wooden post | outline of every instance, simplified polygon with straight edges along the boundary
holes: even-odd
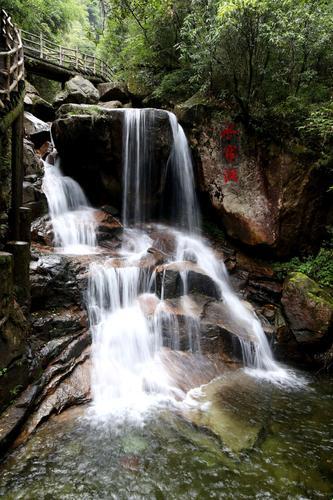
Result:
[[[59,64],[62,65],[63,61],[63,59],[62,46],[60,46],[59,49]]]
[[[12,126],[12,157],[11,162],[12,178],[11,180],[12,184],[11,189],[12,193],[11,206],[11,235],[13,239],[19,239],[19,221],[20,223],[19,214],[19,208],[22,204],[22,199],[23,179],[24,175],[23,170],[23,110],[13,123]]]
[[[7,98],[9,101],[10,97],[10,93],[11,77],[10,69],[11,65],[11,58],[10,54],[7,54],[6,57],[6,62],[7,80]]]
[[[96,58],[94,55],[93,62],[93,72],[95,76],[96,73]]]
[[[43,59],[43,35],[41,31],[40,36],[40,58]]]
[[[14,259],[13,275],[14,283],[14,290],[17,301],[22,308],[24,313],[28,313],[30,308],[30,283],[29,276],[30,254],[30,246],[28,242],[18,241],[9,241],[6,245],[6,250],[13,255]]]
[[[77,70],[79,67],[79,50],[77,46],[76,51],[76,55],[75,66]]]

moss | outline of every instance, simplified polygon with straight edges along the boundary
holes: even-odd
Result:
[[[295,272],[290,274],[287,278],[288,282],[293,284],[302,289],[305,295],[309,297],[313,301],[321,304],[324,303],[328,305],[333,308],[333,296],[326,290],[322,289],[318,283],[307,276],[303,273],[299,272]]]
[[[96,105],[71,104],[70,104],[63,104],[59,109],[58,113],[58,117],[73,116],[101,116],[105,115],[107,111],[103,107]]]

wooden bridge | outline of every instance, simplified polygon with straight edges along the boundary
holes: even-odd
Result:
[[[37,35],[23,30],[20,31],[24,52],[24,61],[27,69],[32,72],[51,79],[63,82],[75,75],[79,73],[94,83],[108,82],[112,79],[113,73],[110,67],[102,60],[92,55],[80,52],[77,48],[75,49],[63,47],[45,38],[42,33]]]
[[[35,34],[22,30],[18,30],[12,23],[10,17],[3,9],[0,13],[0,109],[5,107],[5,103],[10,99],[10,94],[18,90],[19,82],[24,79],[24,67],[32,73],[57,81],[64,82],[77,74],[80,74],[94,83],[106,82],[112,80],[113,73],[111,68],[102,60],[89,54],[83,53],[76,49],[63,47],[45,38],[43,34]]]

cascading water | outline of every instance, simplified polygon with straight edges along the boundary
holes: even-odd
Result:
[[[73,179],[62,174],[60,167],[60,161],[58,157],[53,166],[45,161],[44,166],[43,190],[47,198],[54,235],[54,244],[58,249],[67,254],[83,254],[94,253],[96,250],[96,236],[95,227],[94,210],[90,207],[87,199],[79,184]]]
[[[122,267],[118,267],[119,259],[110,259],[103,265],[91,265],[88,304],[93,336],[93,383],[94,405],[97,414],[101,415],[118,410],[136,418],[141,411],[154,402],[180,395],[175,389],[161,358],[162,331],[165,327],[173,330],[168,347],[177,348],[179,344],[177,333],[179,329],[176,315],[165,306],[163,294],[160,300],[154,293],[155,282],[153,272],[133,266],[145,255],[153,243],[142,225],[153,219],[146,199],[151,195],[154,164],[151,157],[152,147],[149,136],[149,130],[154,121],[154,110],[130,110],[124,110],[123,143],[123,221],[125,226],[122,251]],[[184,132],[173,114],[168,114],[173,143],[166,169],[175,183],[173,200],[174,204],[173,222],[179,229],[164,228],[173,236],[176,246],[171,262],[192,261],[214,281],[231,318],[238,323],[245,364],[258,374],[281,381],[288,378],[287,372],[275,362],[261,325],[256,315],[245,306],[232,290],[224,264],[217,260],[213,252],[202,238],[196,234],[200,226],[200,217],[194,189],[194,178],[190,152]],[[200,351],[199,323],[197,319],[191,317],[191,303],[187,296],[187,271],[182,271],[181,275],[183,283],[182,307],[188,313],[186,325],[190,348],[196,352]],[[154,305],[147,314],[147,302]]]

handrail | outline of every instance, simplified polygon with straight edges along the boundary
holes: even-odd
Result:
[[[19,30],[12,24],[11,19],[3,8],[0,13],[0,97],[0,108],[5,108],[5,102],[9,100],[11,92],[18,90],[19,82],[24,79],[24,58],[22,41],[20,35]]]
[[[41,33],[37,35],[21,29],[21,34],[25,55],[44,60],[62,67],[75,70],[88,76],[95,76],[100,78],[105,81],[110,81],[113,76],[113,72],[107,63],[95,56],[80,52],[78,48],[75,49],[61,46],[49,40]]]
[[[18,30],[13,24],[9,15],[2,9],[0,12],[0,109],[5,108],[6,102],[10,100],[10,93],[18,90],[19,82],[24,79],[24,56],[29,56],[36,59],[44,60],[48,63],[54,64],[60,67],[81,73],[87,77],[95,77],[103,81],[111,81],[113,76],[113,72],[109,65],[102,60],[95,56],[80,52],[78,48],[75,49],[61,46],[48,39],[41,33],[37,35],[24,30]]]

